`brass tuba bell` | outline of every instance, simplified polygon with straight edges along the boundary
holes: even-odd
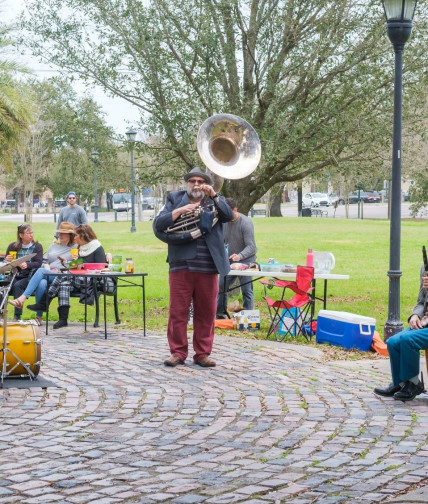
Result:
[[[209,118],[201,125],[197,137],[197,146],[200,157],[214,181],[214,191],[219,192],[224,178],[233,179],[241,179],[251,174],[258,166],[261,155],[260,141],[255,130],[248,122],[237,116],[229,114],[218,114]],[[178,241],[190,237],[194,239],[202,235],[199,226],[201,209],[196,210],[182,215],[163,233],[169,238],[160,238],[167,242]],[[218,221],[217,210],[213,209],[214,217],[212,226]]]
[[[246,120],[231,114],[218,114],[210,117],[201,125],[197,137],[197,148],[201,159],[209,171],[219,177],[214,177],[216,186],[223,179],[241,179],[251,174],[258,166],[261,156],[261,149],[259,137],[253,127]],[[221,186],[213,188],[218,191]]]

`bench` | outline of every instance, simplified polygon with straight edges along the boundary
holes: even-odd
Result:
[[[99,298],[104,295],[102,281],[98,280],[94,282],[94,296],[95,314],[95,318],[94,322],[93,327],[99,327],[99,315],[100,311],[99,304]],[[114,309],[115,315],[115,324],[120,324],[120,323],[117,294],[117,280],[113,279],[115,285],[113,292],[108,291],[104,294],[107,296],[113,296]],[[80,291],[78,292],[71,292],[70,297],[73,298],[78,298],[82,295]],[[85,325],[86,323],[86,309],[85,311]]]
[[[266,216],[266,210],[264,209],[255,209],[251,208],[250,212],[250,216],[252,217],[258,215],[262,216]]]
[[[105,279],[97,279],[94,283],[94,296],[95,316],[93,327],[99,327],[99,313],[100,315],[99,298],[102,296],[112,296],[113,298],[114,309],[115,317],[115,324],[120,324],[121,322],[119,316],[118,300],[117,295],[117,279],[113,279],[114,285],[113,291],[109,290],[104,293],[104,290],[102,282]],[[80,291],[74,292],[72,291],[70,294],[70,298],[80,298],[82,294]],[[87,307],[93,305],[88,305],[82,304],[85,308],[85,328],[86,330],[87,318]],[[45,319],[48,320],[48,315]],[[105,301],[105,298],[102,300]]]
[[[328,217],[328,212],[327,210],[323,210],[319,208],[311,208],[311,216],[320,217]]]

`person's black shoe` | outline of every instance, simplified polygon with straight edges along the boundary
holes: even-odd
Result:
[[[416,396],[424,392],[425,392],[424,384],[420,380],[417,385],[410,381],[406,381],[404,385],[400,391],[396,392],[393,396],[395,400],[400,400],[404,402],[413,400]]]
[[[216,316],[216,320],[221,320],[230,318],[226,315],[228,314],[222,313],[217,313]]]
[[[28,309],[34,311],[38,311],[45,312],[47,311],[47,307],[46,303],[41,301],[41,302],[30,305],[27,306]]]
[[[68,325],[68,324],[67,320],[60,319],[53,325],[53,329],[58,329],[63,327],[67,327]]]
[[[386,387],[378,387],[374,388],[374,392],[378,395],[380,395],[386,397],[390,397],[395,396],[393,395],[401,390],[401,386],[399,385],[396,386],[391,383]]]

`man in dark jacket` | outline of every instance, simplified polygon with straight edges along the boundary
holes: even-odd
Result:
[[[165,204],[154,221],[153,228],[156,236],[168,244],[168,252],[170,295],[168,329],[167,333],[171,357],[164,361],[165,365],[174,367],[185,363],[188,353],[187,326],[190,302],[193,301],[194,312],[193,319],[193,334],[194,362],[203,367],[215,367],[215,361],[209,358],[213,346],[218,287],[218,274],[225,275],[229,272],[229,263],[224,250],[222,223],[232,220],[233,212],[223,197],[216,194],[213,188],[213,182],[210,175],[196,167],[184,176],[187,186],[186,191],[173,192],[168,195]],[[199,227],[192,231],[180,233],[168,232],[168,228],[181,219],[181,215],[197,211],[202,207],[206,212],[201,216]],[[208,226],[204,227],[205,217],[209,222]]]
[[[424,385],[419,379],[420,363],[420,350],[428,349],[427,301],[428,283],[428,277],[425,272],[423,265],[420,274],[421,281],[417,303],[413,310],[411,315],[408,320],[409,324],[408,328],[392,336],[386,341],[390,358],[390,365],[392,378],[392,382],[386,387],[377,387],[373,390],[376,394],[387,397],[392,397],[397,400],[406,401],[412,400],[418,395],[425,392]]]

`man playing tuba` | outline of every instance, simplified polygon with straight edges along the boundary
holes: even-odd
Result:
[[[168,252],[170,295],[167,336],[171,355],[163,364],[173,367],[184,364],[188,354],[187,326],[190,302],[193,301],[194,312],[193,319],[193,335],[194,363],[203,367],[215,367],[215,361],[209,357],[213,346],[218,289],[218,274],[225,276],[230,270],[224,247],[222,223],[231,221],[235,215],[223,197],[216,194],[213,188],[213,181],[210,175],[196,167],[184,176],[187,186],[185,191],[172,192],[167,196],[165,204],[154,221],[153,226],[154,232],[157,237],[168,244]],[[184,221],[188,215],[198,215],[195,232],[187,230]]]

